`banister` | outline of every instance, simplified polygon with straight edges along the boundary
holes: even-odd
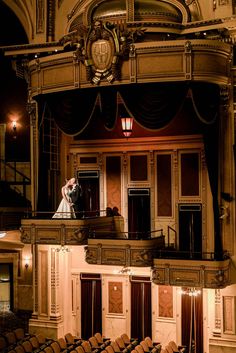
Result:
[[[175,229],[168,225],[167,229],[168,245],[168,249],[170,245],[170,230],[174,232],[174,245],[176,250],[177,248],[177,233]]]

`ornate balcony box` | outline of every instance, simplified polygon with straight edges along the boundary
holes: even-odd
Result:
[[[86,261],[91,264],[113,265],[128,266],[152,266],[154,253],[155,249],[164,247],[164,238],[166,238],[162,235],[154,238],[138,240],[130,239],[88,239],[88,245],[86,249]]]
[[[122,236],[123,226],[123,217],[119,216],[108,217],[103,216],[97,217],[79,219],[21,219],[21,240],[23,243],[40,244],[76,245],[82,245],[87,244],[87,239],[90,237],[118,237]]]
[[[162,285],[166,285],[187,287],[214,288],[216,289],[223,288],[231,284],[230,281],[230,259],[226,259],[221,261],[209,260],[196,260],[158,259],[154,259],[154,266],[152,272],[152,280],[155,284]]]

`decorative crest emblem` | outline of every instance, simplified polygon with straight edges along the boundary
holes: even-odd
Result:
[[[136,29],[133,31],[122,28],[122,29],[108,22],[104,23],[101,21],[95,21],[88,30],[83,24],[77,29],[76,33],[72,33],[63,38],[64,43],[72,40],[71,44],[76,45],[76,49],[74,55],[78,63],[79,62],[83,62],[86,67],[87,79],[93,83],[98,85],[103,78],[110,82],[121,79],[119,58],[127,59],[130,56],[134,55],[134,47],[133,43],[141,39],[142,39],[145,30],[140,29]]]

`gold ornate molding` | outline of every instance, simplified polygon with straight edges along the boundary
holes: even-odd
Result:
[[[128,266],[152,266],[154,255],[155,257],[155,250],[159,249],[164,247],[164,236],[160,236],[154,238],[143,240],[117,239],[88,239],[88,245],[86,248],[86,261],[91,264],[113,265]]]
[[[133,44],[133,50],[135,54],[127,60],[123,61],[120,70],[120,79],[112,83],[118,85],[134,82],[140,83],[155,82],[183,81],[188,80],[209,82],[221,85],[228,85],[229,81],[229,72],[231,53],[231,45],[212,40],[193,40],[189,41],[182,40],[178,41],[156,42],[146,42]],[[37,96],[40,92],[43,94],[62,91],[70,89],[94,87],[88,79],[86,71],[86,67],[80,60],[79,64],[74,51],[66,53],[57,54],[34,60],[29,63],[30,87],[31,97]],[[101,76],[100,86],[106,86],[108,81]]]
[[[87,240],[89,236],[111,236],[119,237],[122,230],[123,220],[123,216],[116,216],[114,217],[101,217],[77,220],[75,219],[63,219],[59,220],[53,219],[54,220],[44,219],[22,219],[20,231],[21,233],[21,241],[26,244],[39,244],[72,245],[82,245],[87,244]]]
[[[230,260],[228,259],[222,261],[204,260],[188,260],[154,259],[154,264],[152,272],[152,279],[153,283],[160,285],[183,286],[191,287],[210,288],[223,288],[230,285]]]

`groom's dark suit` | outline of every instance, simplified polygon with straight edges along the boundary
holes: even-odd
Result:
[[[80,215],[79,211],[82,211],[81,198],[81,188],[79,184],[76,184],[73,188],[70,196],[73,203],[73,207],[75,212],[76,212],[76,216],[77,218],[81,218],[81,213]]]

